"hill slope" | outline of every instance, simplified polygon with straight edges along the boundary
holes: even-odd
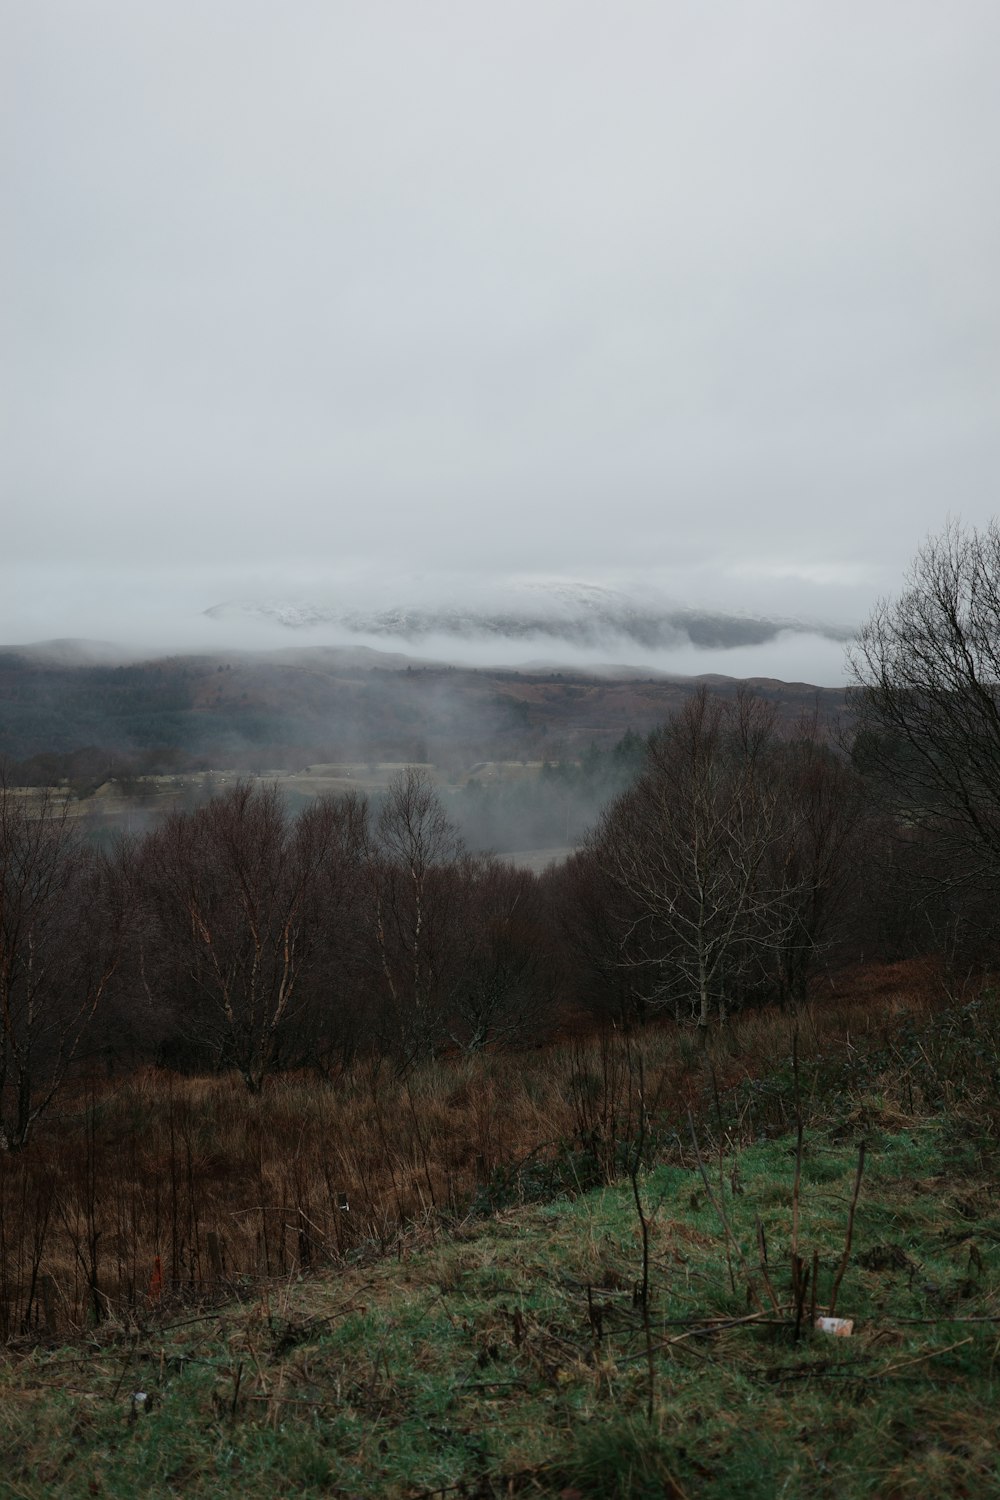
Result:
[[[675,678],[635,673],[622,668],[599,674],[544,669],[523,671],[453,667],[365,649],[301,648],[264,653],[173,657],[139,662],[79,661],[59,642],[60,651],[12,649],[0,652],[0,755],[18,762],[45,755],[67,755],[89,748],[126,759],[154,750],[169,769],[215,765],[245,768],[366,759],[468,764],[478,759],[559,758],[593,743],[611,744],[629,729],[642,734],[660,723],[705,679],[720,692],[735,692],[741,684],[733,678]],[[818,707],[822,716],[835,717],[844,704],[843,691],[760,679],[747,684],[773,702],[786,722]]]

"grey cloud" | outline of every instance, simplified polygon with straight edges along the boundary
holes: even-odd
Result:
[[[1000,212],[992,144],[1000,134],[1000,10],[971,0],[826,8],[781,3],[519,0],[501,7],[371,0],[364,4],[93,0],[6,1],[4,192],[16,226],[7,243],[3,392],[4,638],[73,633],[99,616],[120,633],[197,632],[199,611],[225,598],[342,585],[389,608],[398,579],[421,569],[440,582],[534,571],[663,589],[680,602],[851,623],[897,581],[916,544],[952,510],[975,524],[993,513],[1000,469]]]

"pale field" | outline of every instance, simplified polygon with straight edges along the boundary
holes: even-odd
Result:
[[[574,846],[567,845],[540,849],[505,852],[501,857],[504,861],[536,874],[542,874],[552,866],[564,863],[575,851]]]
[[[393,777],[410,766],[427,774],[443,796],[446,805],[450,794],[473,782],[486,785],[532,781],[540,775],[543,762],[499,761],[477,762],[468,769],[445,771],[429,763],[359,762],[312,764],[295,771],[273,770],[249,773],[231,769],[137,777],[123,782],[111,777],[86,797],[77,797],[67,784],[46,788],[11,787],[8,792],[28,802],[39,802],[47,794],[68,817],[126,832],[138,832],[171,810],[191,807],[241,782],[266,785],[275,784],[296,800],[355,793],[362,796],[377,796],[385,791]],[[508,852],[503,858],[537,874],[566,859],[573,850],[570,844]]]

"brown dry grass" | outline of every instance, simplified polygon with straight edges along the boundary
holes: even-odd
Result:
[[[792,1018],[765,1010],[738,1019],[704,1054],[686,1031],[658,1025],[629,1040],[613,1033],[569,1040],[534,1052],[436,1060],[400,1080],[388,1067],[367,1062],[329,1083],[304,1075],[274,1077],[259,1096],[249,1096],[235,1077],[191,1078],[145,1069],[123,1080],[88,1081],[47,1118],[27,1151],[0,1160],[0,1337],[37,1337],[102,1321],[140,1322],[183,1299],[196,1299],[389,1249],[402,1225],[463,1215],[488,1187],[517,1191],[516,1163],[550,1175],[554,1191],[585,1171],[611,1178],[620,1172],[619,1142],[634,1139],[637,1115],[635,1053],[641,1051],[647,1101],[656,1099],[660,1141],[682,1126],[689,1109],[710,1120],[721,1096],[768,1072],[791,1051]],[[940,987],[929,970],[915,964],[858,972],[821,991],[799,1021],[802,1058],[890,1037],[902,1017],[927,1015],[940,1003]],[[760,1105],[753,1129],[767,1128]]]

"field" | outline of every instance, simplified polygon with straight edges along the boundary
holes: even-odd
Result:
[[[1000,1006],[988,991],[946,997],[918,965],[854,974],[800,1017],[748,1015],[703,1052],[670,1028],[568,1041],[518,1057],[438,1061],[404,1079],[363,1069],[332,1081],[280,1080],[251,1100],[229,1081],[148,1076],[91,1087],[45,1129],[33,1153],[4,1162],[5,1363],[5,1481],[9,1495],[364,1495],[917,1496],[1000,1494],[994,1439],[1000,1297],[1000,1225],[995,1190],[1000,1125],[995,1078]],[[832,1311],[855,1322],[849,1339],[812,1331],[813,1315]]]
[[[354,761],[308,765],[296,770],[274,769],[252,773],[230,768],[109,778],[80,793],[66,782],[52,787],[8,787],[8,793],[32,806],[46,797],[89,835],[106,841],[111,834],[140,835],[169,814],[189,810],[241,783],[264,787],[275,785],[292,815],[317,798],[335,798],[350,794],[377,800],[404,767],[402,762]],[[544,789],[540,784],[543,761],[478,761],[468,768],[447,770],[427,764],[418,768],[426,772],[450,814],[468,822],[468,811],[458,799],[479,793],[482,799],[470,805],[481,821],[484,811],[492,820],[486,831],[494,844],[506,834],[511,845],[503,850],[506,860],[539,874],[573,852],[572,836],[579,832],[582,816],[593,816],[594,798],[589,789]],[[545,806],[545,817],[532,816],[532,803]],[[524,849],[512,846],[524,839]]]

